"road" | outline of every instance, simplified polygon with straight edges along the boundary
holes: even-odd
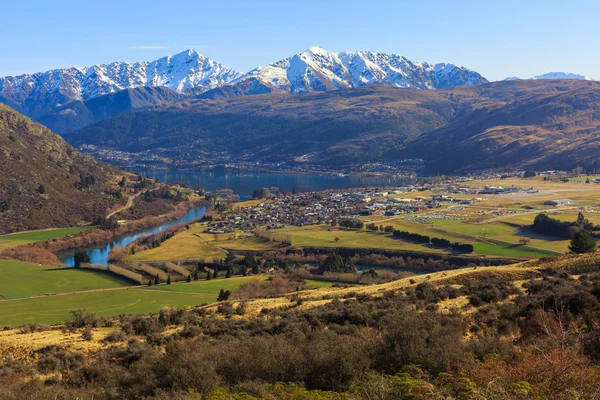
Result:
[[[140,196],[142,192],[141,192],[129,197],[129,198],[126,204],[126,205],[119,209],[110,213],[106,216],[107,219],[110,218],[116,214],[117,214],[132,207],[135,199]]]

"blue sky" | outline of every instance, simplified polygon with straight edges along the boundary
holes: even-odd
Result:
[[[99,2],[83,1],[12,1],[3,2],[0,6],[0,76],[27,73],[74,65],[81,66],[114,61],[150,60],[192,48],[230,67],[245,72],[256,66],[270,63],[318,44],[331,51],[366,50],[398,53],[414,61],[451,62],[476,70],[492,81],[511,76],[527,77],[551,71],[575,72],[600,79],[600,4],[594,1],[514,0],[496,1],[476,0],[416,1],[293,0],[165,1],[110,0]]]

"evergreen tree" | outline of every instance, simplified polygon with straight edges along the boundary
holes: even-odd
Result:
[[[86,263],[90,263],[91,261],[89,254],[85,251],[77,250],[74,254],[74,267],[76,268],[80,268],[82,264]]]
[[[152,287],[152,279],[149,279],[148,282],[148,287]]]
[[[252,267],[252,274],[256,275],[260,273],[259,267],[258,263],[255,263]]]
[[[172,276],[168,275],[167,282],[166,281],[167,285],[169,285],[171,284],[171,277]]]
[[[198,270],[195,270],[194,273],[194,278],[193,276],[194,281],[197,281],[199,279],[199,275]]]
[[[211,280],[212,278],[211,272],[209,271],[208,271],[206,276],[206,280]]]
[[[228,300],[231,294],[231,291],[222,289],[221,288],[218,296],[217,301],[224,301]]]
[[[574,253],[582,254],[583,253],[591,253],[596,251],[596,242],[589,233],[588,231],[582,229],[576,233],[573,237],[569,246],[569,250]]]
[[[232,267],[228,268],[226,274],[226,278],[231,278],[232,274],[232,268],[230,268]]]
[[[154,279],[154,284],[158,285],[160,282],[159,274],[157,273]]]
[[[344,268],[344,263],[342,258],[338,253],[329,254],[322,264],[321,269],[322,272],[343,272]]]
[[[215,267],[213,271],[213,278],[216,279],[218,278],[218,269]]]
[[[186,282],[190,283],[192,280],[191,274],[188,274],[186,281]]]

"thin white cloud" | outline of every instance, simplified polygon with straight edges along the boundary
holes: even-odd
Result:
[[[127,46],[127,48],[132,49],[165,49],[169,48],[168,46],[152,45],[141,45],[137,46]]]

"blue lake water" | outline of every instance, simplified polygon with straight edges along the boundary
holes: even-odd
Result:
[[[394,186],[411,184],[415,181],[407,178],[383,177],[372,177],[341,175],[295,174],[257,173],[219,173],[211,172],[163,170],[159,171],[147,170],[138,170],[137,172],[146,177],[157,179],[163,182],[170,183],[174,181],[186,182],[192,185],[198,185],[207,191],[212,192],[221,189],[231,189],[243,199],[248,199],[256,189],[263,187],[276,187],[282,192],[294,189],[298,192],[305,192],[320,191],[330,189],[343,189],[369,187]]]

